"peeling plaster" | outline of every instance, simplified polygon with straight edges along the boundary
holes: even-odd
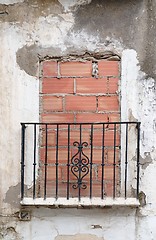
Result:
[[[33,46],[26,46],[18,50],[16,54],[16,60],[18,64],[19,65],[21,70],[23,70],[28,74],[32,76],[36,75],[40,53],[38,53],[39,48],[35,45],[31,45]]]
[[[34,1],[26,0],[23,3],[19,2],[12,4],[8,5],[4,4],[0,4],[0,12],[7,12],[7,14],[5,15],[0,15],[0,22],[4,22],[15,23],[19,25],[23,24],[24,23],[29,23],[42,16],[46,17],[49,15],[54,14],[54,15],[58,14],[63,13],[63,8],[61,4],[56,0],[43,0],[45,1],[37,0]]]
[[[13,186],[9,187],[9,189],[6,194],[4,201],[5,203],[9,203],[11,206],[15,208],[20,206],[20,187],[21,187],[20,183],[15,186]]]
[[[92,2],[88,5],[79,7],[75,15],[75,23],[73,31],[78,32],[82,30],[95,37],[98,36],[101,42],[108,36],[117,40],[124,44],[125,48],[133,49],[137,51],[142,71],[148,75],[154,78],[156,77],[155,67],[156,57],[155,47],[156,43],[155,29],[156,23],[156,4],[152,1],[143,1],[141,0],[137,1],[133,0],[129,1],[117,1],[97,0]],[[140,43],[140,39],[144,39],[141,45]]]
[[[144,157],[143,159],[140,155],[140,165],[141,165],[143,169],[145,169],[153,162],[153,158],[152,160],[150,152],[146,152],[144,153]]]
[[[71,0],[73,1],[69,0],[58,0],[63,6],[65,10],[66,11],[71,10],[75,10],[76,12],[76,9],[82,5],[85,5],[91,3],[92,0]]]
[[[110,51],[106,51],[102,53],[94,52],[93,54],[92,52],[88,53],[80,52],[76,54],[69,54],[66,56],[62,54],[61,53],[61,49],[52,47],[48,48],[43,48],[34,44],[35,45],[27,46],[27,45],[18,50],[16,54],[16,60],[21,70],[23,70],[28,74],[32,76],[36,75],[38,68],[38,62],[43,60],[44,59],[49,59],[60,58],[61,60],[78,59],[76,60],[88,59],[86,60],[104,59],[111,60],[120,61],[120,56],[119,56],[114,53]]]
[[[139,120],[133,116],[132,109],[129,109],[129,121],[130,121],[134,122],[132,121],[136,122]]]
[[[142,190],[139,194],[139,200],[141,207],[145,206],[146,204],[146,195]]]

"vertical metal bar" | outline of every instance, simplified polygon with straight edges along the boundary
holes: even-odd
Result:
[[[67,170],[67,198],[69,201],[69,174],[70,160],[70,124],[68,124],[68,155]]]
[[[82,124],[80,124],[80,144],[82,144]]]
[[[79,167],[79,172],[78,187],[78,196],[80,202],[81,196],[81,167]],[[80,147],[82,143],[82,124],[80,124]],[[81,157],[81,153],[82,149],[80,149],[79,154],[79,158],[80,164],[82,164],[81,161],[82,160]]]
[[[139,179],[140,175],[139,177],[140,173],[139,175],[140,171],[140,160],[139,162],[140,156],[140,122],[138,122],[137,125],[137,199],[139,196]]]
[[[128,157],[128,123],[126,123],[126,141],[125,145],[126,143],[125,152],[125,200],[127,197],[127,171]]]
[[[33,170],[33,199],[35,199],[36,185],[36,124],[34,124],[34,155]]]
[[[93,124],[91,124],[91,131],[90,142],[91,148],[90,163],[90,200],[92,197],[92,171],[93,157]]]
[[[56,168],[56,200],[58,197],[58,140],[59,130],[59,126],[57,123],[57,127],[56,140],[56,164],[55,162]]]
[[[45,168],[44,171],[45,169],[44,180],[44,199],[46,199],[47,191],[47,159],[48,145],[48,139],[47,128],[47,124],[44,126],[46,127],[45,130],[45,163],[44,164]]]
[[[116,191],[115,187],[116,179],[116,175],[115,177],[116,173],[116,124],[114,124],[114,153],[113,168],[113,198],[115,198]]]
[[[25,124],[22,124],[21,137],[21,201],[24,197],[24,175],[25,159],[25,128],[26,128]]]
[[[105,148],[104,144],[105,138],[104,140],[105,136],[105,124],[103,124],[102,127],[102,165],[101,163],[102,169],[101,184],[101,199],[105,198],[104,197],[104,164],[105,166],[104,159],[104,154]]]

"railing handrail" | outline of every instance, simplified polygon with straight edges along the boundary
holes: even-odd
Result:
[[[60,122],[62,123],[57,122],[53,123],[47,122],[43,123],[37,122],[22,122],[19,124],[24,125],[36,125],[34,124],[39,125],[81,125],[79,124],[84,125],[99,124],[141,124],[141,122],[137,121],[118,121],[116,122],[85,122],[73,123],[75,122],[64,123]]]

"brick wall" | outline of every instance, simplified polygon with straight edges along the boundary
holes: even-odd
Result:
[[[46,61],[43,62],[43,71],[41,93],[41,101],[42,105],[41,114],[41,122],[67,122],[110,121],[118,121],[120,118],[120,110],[118,96],[117,92],[118,90],[119,68],[119,61],[108,61],[102,60],[97,62],[98,74],[96,77],[92,77],[93,71],[93,65],[91,61],[81,62],[68,62]]]
[[[40,118],[41,122],[58,123],[62,123],[99,122],[105,122],[120,121],[120,108],[118,92],[118,86],[120,74],[118,61],[99,60],[95,62],[89,61],[85,61],[81,62],[77,61],[73,61],[63,62],[55,60],[51,60],[42,62],[42,71],[40,93]],[[58,173],[59,183],[59,195],[66,196],[67,168],[66,166],[68,153],[67,142],[67,130],[65,126],[60,128],[59,135],[59,169]],[[100,192],[101,172],[101,145],[102,133],[101,129],[95,129],[93,137],[93,142],[94,146],[93,153],[93,196],[99,196]],[[113,169],[113,136],[114,132],[108,126],[108,128],[105,134],[105,162],[106,164],[104,172],[105,179],[105,189],[106,195],[112,195]],[[55,126],[48,129],[48,163],[51,164],[48,168],[47,175],[49,190],[52,194],[52,186],[55,186],[56,171],[53,164],[55,160],[56,132]],[[73,146],[73,142],[79,140],[79,128],[74,127],[71,128],[70,149],[70,159],[75,154],[76,150]],[[83,127],[82,132],[82,141],[90,142],[90,129],[86,129],[89,127]],[[45,131],[42,129],[41,161],[44,161],[45,147]],[[71,181],[70,192],[70,196],[76,196],[77,192],[72,187],[72,182],[74,182],[74,176],[70,171],[70,183]],[[118,185],[119,175],[119,168],[116,166],[116,182]],[[116,146],[119,146],[120,142],[119,132],[117,132],[116,141]],[[116,148],[116,163],[119,163],[119,152]],[[89,190],[82,190],[82,195],[87,196]],[[90,156],[89,147],[84,150],[86,155]],[[89,175],[84,178],[86,182],[89,186]]]

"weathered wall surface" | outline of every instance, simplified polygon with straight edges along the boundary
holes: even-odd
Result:
[[[155,179],[156,163],[156,46],[156,38],[155,34],[156,22],[156,1],[144,0],[132,1],[98,0],[48,0],[42,1],[0,0],[0,77],[0,87],[1,91],[0,98],[0,117],[1,121],[0,130],[0,150],[1,154],[0,163],[0,202],[1,216],[0,239],[54,239],[58,240],[69,239],[112,239],[149,240],[156,239],[155,225],[156,221]],[[87,52],[97,55],[111,51],[120,56],[122,65],[121,74],[121,104],[122,120],[136,120],[141,121],[141,173],[140,190],[146,194],[146,205],[135,210],[125,208],[113,210],[109,209],[97,210],[63,210],[31,209],[32,220],[27,222],[17,220],[20,209],[20,122],[29,121],[39,121],[39,73],[38,60],[70,55],[82,55]]]

